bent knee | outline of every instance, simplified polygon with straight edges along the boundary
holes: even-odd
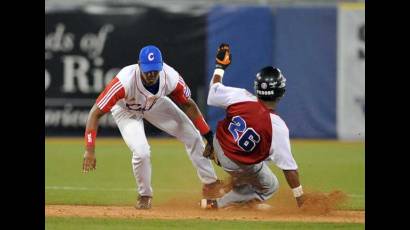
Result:
[[[277,182],[275,183],[271,186],[270,192],[269,190],[270,195],[272,195],[278,191],[279,189],[279,183]]]
[[[279,187],[279,182],[277,178],[273,174],[273,177],[271,177],[271,180],[267,187],[263,190],[263,194],[268,197],[271,197],[274,193],[278,191]]]
[[[150,160],[150,153],[149,148],[147,149],[134,150],[133,153],[132,161],[135,162],[146,161]]]
[[[184,143],[184,145],[185,145],[190,148],[195,148],[196,146],[204,148],[205,145],[202,137],[199,133],[198,131],[194,130],[190,131],[187,131],[181,132],[176,135],[176,138],[180,141]]]

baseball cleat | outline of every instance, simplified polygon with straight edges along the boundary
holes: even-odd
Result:
[[[137,204],[135,206],[136,209],[150,209],[152,205],[152,197],[148,196],[139,196],[137,200]]]
[[[203,209],[215,209],[219,208],[217,206],[217,201],[215,200],[205,199],[201,199],[200,203],[200,207]]]

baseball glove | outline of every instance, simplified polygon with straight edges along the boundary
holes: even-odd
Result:
[[[219,166],[220,166],[220,164],[216,156],[213,146],[209,143],[207,143],[207,145],[205,147],[203,154],[204,157],[212,160]]]

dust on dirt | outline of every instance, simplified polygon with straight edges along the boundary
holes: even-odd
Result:
[[[96,206],[74,205],[46,205],[45,210],[46,216],[70,216],[83,217],[106,218],[125,218],[160,219],[197,219],[220,220],[237,220],[256,221],[319,222],[344,223],[364,223],[365,211],[358,211],[338,210],[338,207],[347,200],[346,194],[340,191],[334,191],[330,193],[324,193],[311,191],[306,192],[306,200],[302,208],[298,208],[295,200],[288,191],[280,191],[267,202],[272,207],[268,210],[257,210],[253,208],[244,206],[215,210],[203,210],[199,208],[199,201],[194,198],[186,198],[176,197],[156,205],[154,198],[153,208],[149,210],[137,210],[131,206]]]
[[[344,203],[347,199],[347,195],[341,191],[340,191],[335,190],[328,194],[326,194],[319,192],[311,192],[306,194],[306,199],[301,209],[304,212],[315,214],[325,214],[330,212],[338,207]]]

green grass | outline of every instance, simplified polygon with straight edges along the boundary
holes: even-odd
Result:
[[[130,205],[134,204],[136,198],[135,183],[131,166],[131,154],[122,139],[110,139],[98,138],[97,143],[97,171],[85,175],[81,172],[83,149],[83,138],[60,139],[48,138],[45,143],[46,204]],[[305,189],[327,192],[335,190],[341,190],[350,196],[349,202],[340,208],[364,210],[364,143],[357,142],[319,141],[306,141],[292,140],[292,152],[299,166],[301,180]],[[364,229],[364,224],[276,222],[260,221],[256,222],[250,221],[178,220],[113,219],[59,217],[46,217],[46,229],[151,229],[193,229],[222,229]],[[176,196],[182,196],[200,198],[201,185],[194,169],[187,156],[183,145],[172,139],[150,139],[152,164],[152,183],[154,190],[154,205],[162,203]],[[279,169],[271,164],[271,168],[277,176],[281,184],[281,188],[290,192],[283,175]],[[218,175],[223,178],[226,174],[219,167],[215,167]]]
[[[204,220],[163,220],[127,219],[114,219],[80,218],[71,218],[49,217],[46,220],[46,229],[61,230],[77,229],[98,230],[106,230],[149,229],[201,229],[205,230],[214,229],[262,229],[313,229],[317,230],[338,229],[364,229],[364,224],[354,224],[318,223],[271,222],[257,221],[226,221]]]
[[[120,205],[130,205],[135,202],[136,194],[135,189],[136,183],[132,173],[131,162],[131,154],[124,142],[120,139],[107,141],[99,137],[96,150],[97,158],[97,170],[93,172],[86,174],[81,173],[83,149],[81,138],[62,142],[54,140],[46,140],[46,204],[88,204],[107,205],[111,204]],[[167,200],[176,193],[181,193],[185,192],[190,196],[200,195],[200,191],[201,185],[194,169],[181,143],[174,141],[150,140],[152,153],[152,183],[154,190],[155,197],[154,202],[161,202]]]
[[[45,144],[46,204],[77,204],[110,205],[133,205],[136,199],[135,182],[132,172],[131,163],[131,154],[122,139],[110,139],[98,138],[97,143],[97,171],[87,174],[82,174],[83,139],[59,139],[47,138]],[[292,151],[295,159],[298,163],[302,185],[307,189],[325,192],[340,190],[349,195],[350,199],[342,208],[364,210],[364,142],[314,141],[306,141],[292,140]],[[200,197],[201,184],[182,144],[172,139],[148,139],[151,145],[152,171],[152,183],[154,191],[154,205],[168,200],[176,195],[181,196]],[[282,173],[279,169],[272,165],[272,169],[279,179],[282,189],[289,189]],[[219,167],[215,167],[218,175],[222,177],[226,175]]]

